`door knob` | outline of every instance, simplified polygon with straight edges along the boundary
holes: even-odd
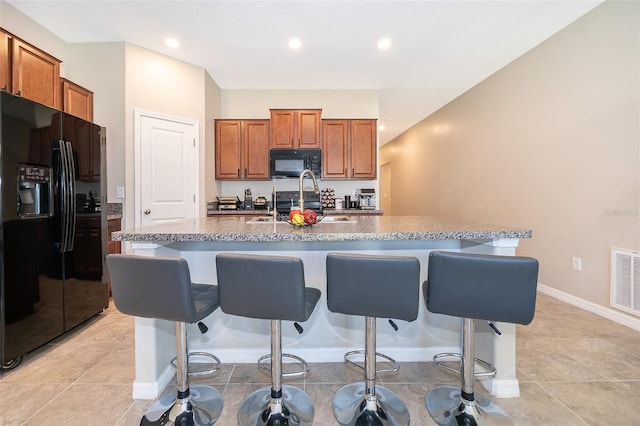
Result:
[[[145,215],[149,215],[151,212],[151,210],[149,209],[145,209],[144,212]]]

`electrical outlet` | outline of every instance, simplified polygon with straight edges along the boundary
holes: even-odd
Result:
[[[116,188],[116,197],[119,199],[124,199],[125,197],[125,188],[120,186]]]
[[[582,269],[581,258],[576,257],[572,257],[572,266],[573,270],[577,271],[581,271]]]

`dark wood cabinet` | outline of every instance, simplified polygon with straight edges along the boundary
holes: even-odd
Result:
[[[10,91],[14,94],[54,108],[60,109],[60,65],[61,61],[20,39],[13,37],[11,41],[12,82]]]
[[[375,119],[350,120],[339,119],[341,120],[322,120],[322,133],[323,137],[322,150],[323,159],[322,164],[322,179],[375,179],[377,175],[377,131]]]
[[[101,128],[97,125],[70,115],[64,115],[63,124],[63,139],[71,142],[75,155],[77,178],[82,181],[91,182],[99,181],[101,176],[100,163],[100,152]]]
[[[289,109],[271,109],[271,148],[276,149],[316,149],[320,148],[321,142],[321,109],[301,109],[297,110]]]
[[[92,122],[93,120],[93,92],[90,91],[66,79],[61,78],[62,108],[63,111],[70,114],[87,121]]]
[[[222,180],[262,180],[270,178],[269,163],[269,120],[216,120],[215,125],[215,178]]]
[[[99,216],[77,216],[73,255],[73,261],[75,276],[79,278],[94,278],[99,279],[102,275],[102,261],[101,220]]]

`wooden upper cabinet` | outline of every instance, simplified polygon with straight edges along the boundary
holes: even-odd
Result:
[[[62,110],[65,112],[88,121],[93,122],[93,92],[90,91],[66,79],[61,78]]]
[[[0,30],[0,90],[5,91],[11,91],[11,46],[12,36],[4,31]]]
[[[269,165],[269,120],[216,120],[215,125],[215,178],[223,180],[240,180],[247,179],[258,180],[270,178]]]
[[[271,148],[276,149],[318,149],[321,145],[321,109],[302,109],[298,110],[284,109],[271,109]]]
[[[357,179],[375,179],[377,175],[377,124],[376,120],[350,120],[350,149],[351,177]]]
[[[322,153],[323,157],[322,164],[322,179],[375,179],[377,175],[377,135],[376,120],[371,119],[357,120],[344,120],[322,120],[323,136]]]
[[[45,105],[60,109],[60,61],[52,56],[29,44],[15,37],[12,40],[12,93]]]
[[[269,158],[269,133],[270,125],[269,120],[244,120],[243,137],[243,142],[242,149],[243,153],[242,157],[244,162],[244,179],[270,179]]]

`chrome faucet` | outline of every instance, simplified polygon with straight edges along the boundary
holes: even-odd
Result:
[[[303,185],[304,175],[309,174],[313,181],[314,189],[314,193],[317,194],[319,193],[316,176],[310,169],[305,169],[300,173],[299,180],[299,193],[298,206],[301,212],[304,212],[304,204]]]

